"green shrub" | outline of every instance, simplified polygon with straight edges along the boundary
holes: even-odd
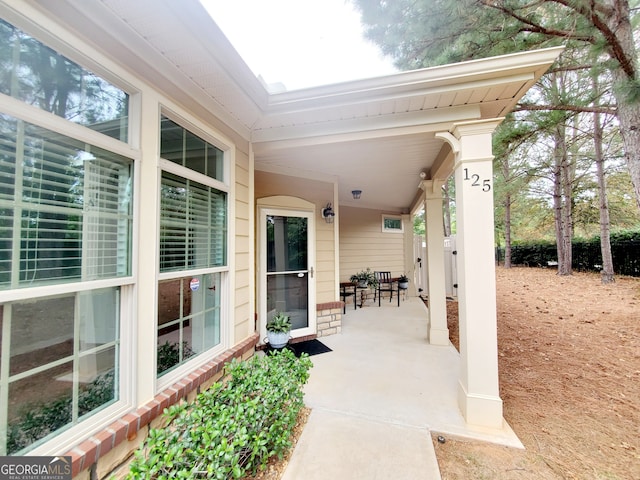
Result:
[[[189,347],[189,343],[185,341],[182,342],[182,358],[180,354],[180,344],[177,342],[171,344],[167,341],[158,347],[157,356],[157,374],[161,374],[182,362],[181,359],[184,360],[194,355],[193,350]]]
[[[56,399],[47,399],[41,403],[32,403],[23,405],[17,418],[11,421],[7,427],[7,454],[14,454],[73,422],[73,402],[71,396],[66,395]],[[82,416],[111,402],[115,399],[115,383],[114,370],[109,370],[99,375],[78,394],[78,415]]]
[[[610,240],[615,274],[640,277],[640,231],[636,230],[612,232]],[[512,249],[511,264],[516,265],[522,265],[536,267],[547,267],[557,261],[557,251],[555,242],[549,241],[540,241],[536,242],[514,242]],[[577,238],[572,238],[572,268],[576,270],[600,272],[603,264],[601,251],[600,238],[596,236],[589,239]],[[497,260],[504,259],[504,249],[497,249]]]
[[[137,453],[131,465],[128,479],[200,478],[229,479],[255,474],[259,468],[264,468],[270,458],[277,455],[280,459],[291,446],[291,433],[303,404],[303,386],[308,379],[311,362],[307,355],[297,358],[287,349],[264,356],[256,355],[247,361],[234,361],[227,365],[228,380],[223,383],[218,382],[205,392],[198,395],[195,402],[171,407],[164,411],[170,422],[166,428],[151,430],[145,444]]]

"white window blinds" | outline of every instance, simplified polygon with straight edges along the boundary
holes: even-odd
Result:
[[[0,116],[0,168],[3,174],[0,183],[0,288],[18,288],[45,284],[118,277],[130,275],[132,215],[132,160],[77,140],[6,116]]]
[[[160,267],[162,272],[222,266],[226,266],[226,209],[226,193],[196,182],[164,171],[162,177],[161,202]]]

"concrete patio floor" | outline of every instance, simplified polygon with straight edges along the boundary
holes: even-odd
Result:
[[[439,479],[440,475],[430,433],[481,440],[519,448],[523,445],[505,421],[501,431],[470,426],[465,423],[457,403],[457,390],[459,371],[459,354],[453,346],[432,346],[427,343],[427,309],[420,298],[409,298],[398,307],[396,303],[383,302],[382,308],[371,302],[356,310],[348,309],[343,318],[342,333],[319,339],[334,351],[310,357],[314,365],[309,382],[305,388],[305,403],[312,411],[282,480],[349,479]]]

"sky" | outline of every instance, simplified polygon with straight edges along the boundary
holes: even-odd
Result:
[[[266,84],[283,83],[287,90],[292,90],[390,74],[397,72],[390,59],[384,58],[378,47],[364,38],[358,13],[347,0],[200,0],[215,21],[254,73],[262,77]]]

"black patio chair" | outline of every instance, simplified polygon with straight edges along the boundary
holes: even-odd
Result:
[[[400,305],[400,296],[399,289],[396,282],[391,278],[391,272],[379,271],[375,271],[375,275],[378,282],[374,296],[374,302],[377,295],[379,306],[381,306],[381,298],[383,292],[390,292],[389,301],[391,302],[393,297],[393,293],[395,290],[398,301],[398,308]]]

